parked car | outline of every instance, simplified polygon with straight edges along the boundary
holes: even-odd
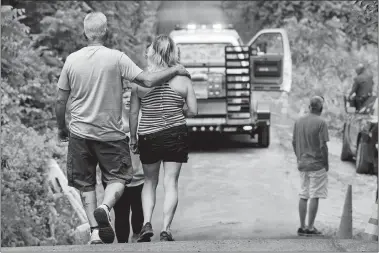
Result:
[[[353,103],[346,97],[344,99],[345,110],[347,114],[346,121],[343,128],[343,142],[341,154],[341,161],[347,161],[355,159],[356,168],[356,172],[362,174],[378,174],[378,165],[377,167],[378,151],[377,147],[378,139],[378,99],[375,95],[367,99],[367,100],[359,111],[356,110]]]

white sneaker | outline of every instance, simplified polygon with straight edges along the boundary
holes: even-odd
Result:
[[[99,229],[95,229],[89,234],[91,234],[90,237],[90,241],[88,243],[89,245],[94,244],[103,244],[103,243],[99,236]]]
[[[107,206],[103,204],[96,208],[94,212],[94,216],[98,224],[99,228],[99,236],[102,241],[107,244],[113,243],[113,242],[115,238],[115,234],[113,229],[111,223],[110,213]]]

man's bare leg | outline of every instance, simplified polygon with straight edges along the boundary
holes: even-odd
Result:
[[[110,209],[112,209],[118,200],[119,200],[123,193],[125,188],[125,183],[115,182],[114,183],[108,184],[105,190],[104,197],[102,204],[104,204]]]
[[[313,229],[315,220],[317,214],[318,208],[319,199],[317,198],[311,198],[310,201],[309,209],[308,224],[308,229],[311,230]]]
[[[88,192],[80,192],[81,199],[91,230],[91,238],[89,243],[92,244],[99,244],[103,243],[100,238],[99,235],[98,224],[94,216],[94,210],[95,210],[97,206],[96,191],[90,191]]]
[[[110,215],[110,211],[114,206],[118,200],[122,195],[126,184],[119,182],[114,182],[109,184],[108,184],[105,190],[104,197],[101,205],[94,210],[94,216],[98,224],[99,228],[99,236],[104,243],[113,243],[115,237],[115,233],[111,225]]]
[[[307,209],[308,199],[306,199],[300,198],[299,203],[299,210],[300,224],[302,229],[305,229],[306,227],[305,222],[307,211]]]
[[[90,191],[88,192],[80,192],[80,194],[83,206],[86,213],[87,217],[90,227],[96,227],[99,225],[98,224],[93,214],[93,213],[97,206],[96,193],[96,191]]]

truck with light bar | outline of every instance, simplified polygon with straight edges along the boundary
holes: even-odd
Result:
[[[198,107],[198,116],[186,120],[190,132],[217,132],[225,134],[248,134],[253,138],[257,136],[259,146],[268,147],[270,143],[271,110],[270,105],[272,101],[264,100],[262,93],[288,93],[291,88],[292,66],[290,48],[287,34],[284,29],[265,29],[258,32],[245,46],[237,31],[230,25],[217,24],[209,25],[189,24],[185,26],[179,25],[170,33],[170,37],[174,40],[180,51],[180,60],[190,73],[197,99]]]

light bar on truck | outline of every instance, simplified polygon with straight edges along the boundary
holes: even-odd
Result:
[[[231,24],[225,25],[220,23],[210,24],[201,24],[195,25],[197,24],[189,23],[191,24],[183,25],[178,25],[180,24],[175,25],[175,30],[182,30],[186,29],[190,30],[203,29],[212,29],[217,30],[230,29],[234,29],[233,25]]]
[[[187,29],[191,30],[195,30],[196,28],[196,24],[188,24],[187,27]]]
[[[213,29],[215,29],[221,30],[223,28],[222,24],[213,24],[212,28],[213,26]]]

